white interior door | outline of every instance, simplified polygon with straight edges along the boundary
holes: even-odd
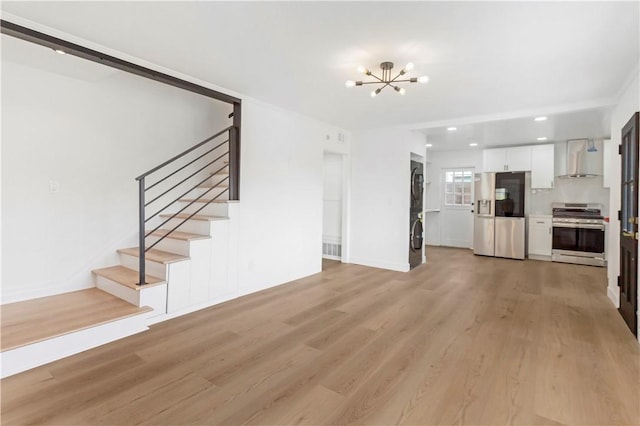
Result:
[[[472,207],[474,183],[473,179],[474,175],[474,168],[457,168],[455,169],[443,169],[441,176],[442,201],[441,210],[441,245],[454,247],[473,248],[473,205]]]

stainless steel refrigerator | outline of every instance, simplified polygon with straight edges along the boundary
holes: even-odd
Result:
[[[476,173],[474,177],[474,193],[475,197],[474,208],[474,254],[478,255],[495,256],[495,246],[494,242],[495,214],[494,208],[495,204],[495,173]]]
[[[495,180],[495,256],[500,257],[516,259],[525,259],[525,172],[505,172],[503,173],[496,173]]]
[[[474,254],[519,259],[524,259],[525,251],[525,217],[524,213],[525,187],[525,172],[507,173],[476,173],[474,179],[475,183],[474,188]]]

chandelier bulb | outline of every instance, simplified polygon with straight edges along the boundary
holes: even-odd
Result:
[[[356,82],[351,80],[347,80],[345,83],[345,86],[348,88],[354,87],[356,84]]]
[[[418,78],[418,82],[421,83],[427,83],[429,81],[429,77],[427,76],[422,76]]]
[[[367,74],[368,71],[364,66],[360,65],[357,67],[357,71],[360,73]]]
[[[410,71],[414,68],[414,64],[410,62],[404,67],[404,71],[406,72]]]
[[[379,88],[371,92],[370,96],[372,97],[372,98],[377,96],[380,93],[381,89]]]
[[[395,91],[396,91],[402,95],[404,95],[406,92],[407,91],[403,88],[401,88],[397,86],[393,86]]]

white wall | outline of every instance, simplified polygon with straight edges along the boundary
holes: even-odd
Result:
[[[410,188],[410,168],[411,152],[424,156],[425,135],[419,133],[392,128],[356,132],[352,134],[350,239],[351,243],[349,254],[349,262],[400,271],[408,271]]]
[[[620,158],[616,151],[621,143],[621,130],[635,112],[640,111],[640,73],[636,73],[635,77],[621,95],[617,104],[612,112],[611,121],[611,141],[610,146],[615,152],[610,169],[611,174],[609,180],[611,184],[610,195],[610,208],[611,220],[609,225],[608,242],[608,295],[615,305],[619,308],[619,289],[617,283],[617,278],[620,272],[620,259],[619,244],[620,224],[616,217],[621,205],[620,195]]]
[[[348,135],[344,131],[329,125],[255,101],[243,100],[240,207],[239,278],[239,292],[245,294],[320,272],[322,255],[323,163],[324,150],[349,153]],[[339,142],[338,133],[345,134],[345,142]]]
[[[137,226],[137,185],[135,177],[227,125],[228,106],[203,97],[67,55],[58,55],[48,49],[3,35],[2,66],[2,299],[4,303],[94,286],[90,269],[118,264],[115,249],[135,245]],[[49,181],[59,182],[59,193],[50,192]]]
[[[551,215],[552,211],[551,203],[556,202],[598,203],[603,205],[603,212],[604,216],[609,216],[609,189],[603,187],[603,176],[599,176],[591,178],[577,178],[569,179],[556,177],[554,180],[554,189],[532,189],[529,199],[530,206],[529,211],[530,214],[538,214]]]
[[[428,151],[428,163],[426,167],[425,181],[431,181],[426,186],[426,209],[440,209],[441,212],[425,213],[425,244],[430,245],[441,245],[443,238],[442,234],[448,232],[447,229],[443,229],[444,224],[442,211],[444,202],[443,197],[444,188],[442,178],[443,169],[456,168],[474,168],[475,172],[482,171],[482,151],[478,149],[471,149],[467,150],[447,151]]]

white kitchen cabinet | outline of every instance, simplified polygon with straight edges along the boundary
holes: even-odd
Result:
[[[533,189],[546,188],[554,188],[554,153],[555,149],[553,144],[546,144],[544,145],[536,145],[531,147],[531,186]]]
[[[548,215],[529,215],[529,242],[528,246],[529,258],[543,260],[550,260],[552,252],[552,217]]]
[[[531,171],[531,146],[523,146],[521,147],[516,147],[487,149],[483,150],[483,168],[485,172],[523,171]]]
[[[483,168],[485,172],[500,172],[505,171],[506,159],[506,148],[497,148],[495,149],[487,149],[483,150]]]
[[[514,147],[506,149],[506,161],[507,171],[531,171],[531,146],[523,146],[521,147]]]

